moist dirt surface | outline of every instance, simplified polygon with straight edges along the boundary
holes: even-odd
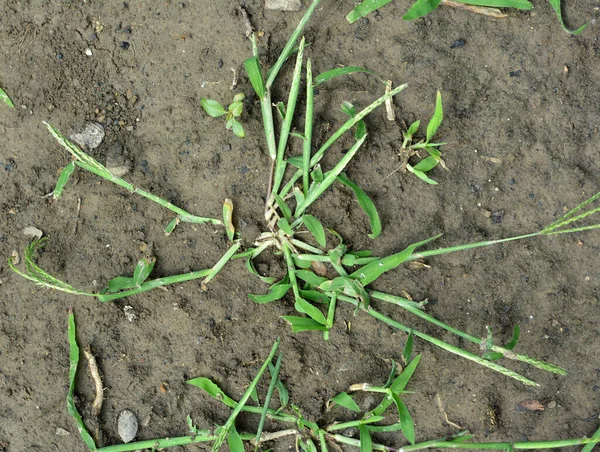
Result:
[[[0,107],[0,451],[86,451],[66,406],[69,362],[67,310],[74,308],[80,346],[91,346],[104,378],[105,404],[97,420],[90,411],[95,389],[82,356],[76,390],[78,407],[99,445],[118,444],[117,413],[129,408],[139,418],[138,440],[187,435],[186,415],[201,429],[223,424],[231,411],[185,381],[201,375],[215,380],[231,397],[240,398],[278,336],[284,356],[282,376],[292,399],[306,417],[322,425],[358,416],[339,408],[326,412],[326,400],[356,383],[384,384],[393,360],[400,361],[407,335],[341,305],[328,342],[318,332],[293,334],[281,316],[295,313],[292,298],[258,306],[246,294],[266,292],[267,286],[247,271],[242,259],[230,262],[203,292],[199,279],[108,303],[42,288],[12,272],[5,261],[15,249],[21,257],[29,239],[22,230],[33,225],[49,237],[37,263],[76,288],[95,293],[116,275],[131,275],[138,259],[151,254],[158,259],[152,278],[211,267],[229,247],[222,227],[181,223],[168,238],[163,232],[172,212],[84,171],[76,170],[58,202],[47,196],[70,158],[41,123],[46,120],[68,136],[89,120],[101,123],[107,134],[99,147],[88,152],[101,162],[115,157],[131,169],[123,178],[201,216],[220,217],[224,198],[231,198],[235,206],[234,221],[247,248],[266,227],[263,216],[269,166],[259,104],[242,65],[251,52],[242,6],[256,32],[263,65],[272,65],[303,13],[265,11],[262,1],[76,1],[4,0],[0,5],[0,85],[13,98],[15,108]],[[355,251],[369,249],[382,256],[439,233],[444,234],[431,248],[533,233],[600,190],[598,146],[600,119],[600,46],[597,1],[567,1],[563,8],[569,25],[593,22],[580,37],[563,32],[547,1],[537,0],[532,12],[510,12],[506,19],[494,19],[443,7],[423,19],[407,23],[401,19],[410,2],[398,0],[350,26],[343,16],[355,5],[352,0],[323,0],[305,32],[316,74],[340,65],[363,66],[408,88],[394,99],[395,123],[380,108],[367,118],[368,140],[346,171],[377,203],[383,226],[382,236],[371,241],[369,223],[349,189],[336,184],[310,210],[325,226],[335,229]],[[445,416],[480,441],[517,441],[584,437],[599,428],[600,396],[599,231],[524,240],[425,260],[429,268],[400,267],[379,279],[372,288],[429,302],[427,313],[480,338],[490,325],[498,342],[509,342],[515,323],[522,329],[517,351],[553,362],[569,370],[563,377],[504,359],[501,363],[541,384],[531,388],[417,339],[413,349],[424,356],[403,398],[413,416],[418,442],[458,432]],[[433,187],[398,169],[403,129],[418,118],[424,126],[433,112],[436,90],[443,92],[444,122],[437,133],[449,171],[437,167],[429,175],[440,183]],[[321,144],[346,120],[338,105],[346,99],[361,109],[384,92],[376,78],[360,74],[332,80],[316,91],[314,146]],[[199,103],[203,96],[228,104],[236,92],[246,93],[242,118],[247,137],[241,140],[225,129],[224,120],[207,117]],[[374,302],[374,306],[402,323],[477,353],[479,349],[395,307]],[[282,257],[266,252],[256,265],[264,275],[283,275]],[[273,89],[273,101],[286,100],[292,71],[288,62]],[[322,165],[329,169],[353,143],[350,134],[331,148]],[[374,435],[378,442],[398,447],[406,443],[400,433]],[[237,429],[253,432],[259,419],[241,415]],[[520,401],[539,401],[544,411],[523,411]],[[294,447],[290,439],[268,444],[275,451]],[[194,445],[174,450],[209,450],[209,445]],[[359,395],[359,404],[367,409],[374,401]],[[282,428],[268,421],[266,431]],[[302,114],[293,126],[304,127]]]

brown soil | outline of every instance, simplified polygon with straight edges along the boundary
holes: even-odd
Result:
[[[58,174],[70,159],[42,126],[46,120],[68,135],[84,121],[101,119],[107,138],[92,154],[101,161],[118,141],[134,166],[127,179],[199,215],[218,216],[227,196],[235,202],[235,220],[247,245],[264,229],[263,208],[269,166],[258,106],[242,66],[250,51],[238,0],[163,2],[54,2],[5,0],[0,6],[0,84],[16,102],[14,111],[0,105],[0,257],[27,246],[23,228],[36,225],[49,238],[39,264],[76,287],[94,292],[114,276],[131,274],[146,245],[158,259],[153,276],[165,276],[211,266],[228,247],[222,229],[181,224],[169,238],[162,233],[170,212],[81,170],[76,172],[59,202],[48,202]],[[375,242],[367,237],[368,222],[348,190],[337,185],[312,210],[326,225],[339,231],[355,249],[371,249],[381,256],[443,231],[437,247],[534,232],[600,189],[598,147],[600,115],[600,42],[596,23],[577,38],[562,32],[547,1],[537,0],[534,12],[512,13],[502,21],[442,8],[422,20],[402,22],[409,1],[399,0],[352,26],[343,17],[355,4],[349,0],[326,0],[305,30],[316,73],[341,65],[363,65],[409,88],[394,100],[398,122],[388,122],[381,108],[368,118],[369,141],[347,171],[377,202],[385,231]],[[81,345],[91,344],[104,377],[106,401],[98,423],[102,444],[117,444],[116,416],[124,408],[132,409],[143,423],[137,437],[143,439],[186,434],[185,418],[189,413],[201,429],[222,423],[230,412],[184,380],[201,375],[216,379],[231,396],[240,396],[278,335],[285,355],[283,373],[292,399],[310,419],[324,423],[334,417],[323,408],[327,399],[356,382],[384,383],[391,359],[399,360],[406,335],[342,306],[329,342],[317,333],[293,334],[280,316],[294,311],[290,300],[260,306],[248,300],[246,293],[264,293],[266,287],[238,261],[230,263],[203,293],[198,280],[109,303],[40,288],[16,275],[0,261],[0,451],[86,450],[64,404],[68,386],[67,308],[75,309]],[[600,234],[593,232],[535,239],[429,259],[430,269],[401,268],[376,281],[376,289],[433,301],[426,310],[446,322],[480,337],[491,324],[499,341],[507,341],[516,322],[523,333],[518,350],[566,367],[568,376],[555,376],[510,362],[506,365],[541,383],[539,388],[527,387],[418,340],[414,349],[424,355],[405,399],[415,421],[418,441],[454,433],[436,406],[439,394],[449,417],[482,441],[566,438],[590,435],[599,427],[598,303]],[[439,132],[449,170],[435,169],[431,174],[440,184],[434,187],[399,171],[385,178],[397,165],[403,124],[430,117],[438,87],[442,91],[446,118]],[[375,79],[357,74],[320,87],[316,100],[316,141],[345,120],[338,106],[345,99],[362,108],[382,92]],[[261,0],[247,0],[244,5],[255,28],[265,32],[259,43],[265,62],[273,62],[303,13],[264,12]],[[242,120],[248,137],[239,140],[201,110],[200,97],[231,101],[232,67],[240,77],[237,90],[248,95]],[[568,1],[564,13],[572,24],[598,17],[597,2]],[[467,348],[443,332],[386,306],[380,308],[400,321]],[[86,372],[81,372],[77,392],[84,417],[89,419],[94,386]],[[516,405],[525,399],[540,400],[547,409],[534,413],[518,411]],[[283,100],[291,74],[287,66],[272,98]],[[280,258],[262,259],[261,271],[281,274]],[[378,440],[401,446],[401,435],[381,435]],[[338,158],[350,138],[332,148],[330,162]],[[122,310],[131,305],[139,319],[129,322]],[[253,419],[241,418],[240,427],[255,425]],[[286,450],[288,443],[277,443],[273,450]],[[57,427],[71,433],[57,436]],[[450,48],[459,39],[465,46]],[[193,446],[181,450],[209,450]]]

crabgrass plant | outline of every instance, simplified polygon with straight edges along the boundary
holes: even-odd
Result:
[[[14,105],[12,101],[6,92],[1,88],[0,89],[0,101],[4,102],[9,108],[14,108]]]
[[[74,294],[94,297],[104,302],[137,294],[163,285],[203,278],[203,287],[233,258],[247,258],[247,268],[270,286],[268,294],[248,296],[256,303],[263,304],[282,299],[291,291],[296,315],[283,316],[294,332],[317,330],[327,339],[334,324],[337,306],[342,302],[355,307],[355,314],[368,315],[396,329],[412,334],[445,350],[529,385],[538,385],[534,381],[498,364],[499,358],[521,361],[546,371],[558,374],[567,373],[560,366],[514,352],[520,330],[515,326],[512,340],[505,346],[495,344],[490,329],[480,338],[448,325],[425,312],[427,301],[416,302],[396,295],[374,290],[369,286],[381,276],[406,262],[448,253],[541,236],[578,232],[598,228],[600,224],[578,225],[600,211],[600,207],[591,206],[600,196],[596,194],[544,229],[525,235],[424,251],[418,249],[437,239],[439,235],[410,245],[400,252],[385,257],[375,257],[369,250],[356,251],[349,249],[339,234],[330,228],[328,235],[324,226],[310,211],[311,206],[335,183],[339,183],[353,191],[360,206],[368,216],[372,228],[371,239],[381,234],[381,223],[375,205],[361,188],[343,173],[346,167],[367,139],[365,116],[405,89],[406,85],[386,89],[386,93],[360,111],[345,106],[345,113],[351,117],[313,152],[314,81],[327,81],[345,73],[360,72],[353,70],[330,72],[313,78],[311,60],[304,60],[305,40],[301,35],[303,28],[321,1],[313,0],[273,67],[263,76],[256,39],[252,39],[253,56],[244,62],[250,81],[259,98],[270,162],[270,174],[265,209],[265,220],[268,230],[259,235],[252,248],[240,251],[241,242],[236,240],[232,220],[232,203],[226,200],[223,210],[223,220],[195,216],[113,175],[107,169],[70,142],[48,124],[49,132],[73,155],[74,160],[61,174],[54,195],[58,197],[73,169],[78,166],[122,187],[156,202],[177,214],[166,229],[169,234],[179,222],[210,223],[224,225],[232,246],[212,268],[180,275],[148,280],[154,264],[153,259],[139,261],[132,276],[114,278],[101,293],[88,293],[77,289],[51,275],[36,264],[34,258],[35,250],[44,243],[36,239],[25,251],[25,270],[17,268],[11,259],[8,263],[16,272],[42,286]],[[433,324],[478,347],[481,353],[477,354],[417,330],[381,313],[377,308],[380,303],[393,305]],[[271,88],[282,66],[293,54],[297,54],[287,103],[277,103],[276,107],[283,118],[276,137]],[[267,249],[272,249],[283,258],[287,272],[281,280],[259,274],[252,261]],[[331,169],[324,171],[320,164],[322,159],[339,138],[350,130],[354,131],[355,143]],[[434,116],[428,125],[426,141],[420,143],[434,160],[442,160],[438,150],[431,141],[442,119],[441,99],[438,94]],[[300,92],[303,67],[306,73],[304,132],[292,132],[292,124]],[[302,155],[289,155],[289,141],[292,136],[302,141]],[[405,147],[412,146],[412,134],[417,131],[414,123],[405,135]],[[338,242],[332,246],[332,238]]]
[[[381,386],[365,383],[351,385],[347,391],[338,394],[327,402],[327,411],[341,407],[354,413],[354,420],[337,420],[325,426],[305,418],[300,407],[290,402],[289,393],[280,376],[282,365],[282,354],[278,350],[280,343],[279,338],[272,346],[269,354],[239,400],[230,397],[211,379],[204,377],[193,378],[186,383],[201,389],[213,398],[231,409],[231,413],[224,424],[210,429],[199,429],[188,414],[186,422],[190,433],[185,436],[158,438],[100,447],[89,432],[75,402],[76,379],[80,353],[76,335],[76,327],[74,315],[70,309],[68,319],[68,338],[70,347],[69,388],[67,396],[67,407],[85,444],[91,451],[114,452],[136,451],[144,449],[161,450],[173,447],[202,443],[212,443],[211,451],[218,452],[226,441],[231,452],[242,452],[246,450],[244,443],[249,443],[257,452],[265,443],[291,436],[295,438],[296,450],[327,452],[331,448],[337,451],[340,446],[360,449],[361,452],[380,451],[410,451],[437,448],[492,450],[543,449],[585,445],[582,452],[589,452],[600,439],[600,429],[590,438],[544,441],[480,443],[467,442],[471,437],[468,431],[461,431],[445,437],[417,443],[413,420],[403,398],[407,394],[412,394],[406,388],[420,361],[421,355],[412,358],[412,335],[407,339],[402,358],[406,364],[403,369],[392,359],[392,368],[386,383]],[[236,421],[241,413],[258,416],[257,432],[246,433],[237,431]],[[366,392],[381,398],[375,408],[363,413],[354,399],[357,392]],[[383,434],[401,432],[409,444],[399,448],[378,443],[376,438]],[[261,405],[257,390],[262,379],[264,385],[267,376],[271,378]],[[268,418],[272,425],[282,426],[281,430],[267,432],[263,429]],[[344,434],[349,429],[356,429],[359,433],[359,439]],[[279,407],[271,408],[276,402],[274,396],[276,391],[278,395]],[[349,418],[342,413],[339,418]]]
[[[413,20],[424,16],[430,13],[441,5],[446,5],[494,17],[507,17],[496,8],[507,8],[521,10],[529,10],[533,9],[533,4],[527,0],[420,0],[416,0],[403,17],[404,20]],[[346,17],[349,23],[353,23],[365,16],[391,2],[393,0],[362,0]],[[574,30],[569,29],[566,25],[563,18],[561,8],[561,0],[548,0],[556,15],[564,31],[574,35],[580,34],[587,27],[587,23]]]

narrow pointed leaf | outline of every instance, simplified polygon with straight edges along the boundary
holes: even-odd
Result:
[[[374,75],[381,80],[379,76],[371,70],[364,68],[352,66],[348,66],[344,67],[339,67],[325,72],[321,74],[314,78],[313,85],[315,87],[338,76],[350,74],[355,73],[365,73],[369,74]],[[390,0],[387,0],[388,3]]]
[[[317,308],[305,300],[297,296],[295,306],[296,310],[302,313],[306,314],[314,320],[322,325],[326,325],[327,322],[325,317],[321,311]]]
[[[313,330],[324,331],[328,330],[326,326],[310,318],[295,316],[282,316],[282,318],[288,322],[292,327],[292,331],[295,332],[309,331]]]
[[[279,285],[273,286],[272,290],[268,294],[260,295],[248,294],[249,298],[256,303],[263,304],[278,300],[284,297],[289,290],[291,289],[292,285],[290,284]]]
[[[309,231],[313,236],[321,247],[326,247],[326,242],[325,231],[320,221],[315,217],[306,213],[303,217],[303,221],[305,225]]]
[[[360,443],[360,452],[372,452],[372,442],[369,430],[367,425],[361,424],[359,425]]]
[[[56,184],[55,188],[53,192],[53,198],[54,200],[58,199],[61,195],[65,186],[67,183],[76,166],[74,161],[71,161],[61,172]]]
[[[442,0],[417,0],[411,7],[403,17],[403,20],[413,20],[424,16],[428,14],[437,8],[440,4]]]
[[[437,159],[431,156],[428,156],[413,167],[414,171],[419,171],[424,173],[429,171],[437,166],[439,162]]]
[[[335,403],[347,409],[355,412],[360,413],[360,408],[350,395],[349,396],[346,392],[342,392],[331,399]]]
[[[364,0],[351,11],[346,17],[349,23],[353,23],[360,19],[360,18],[364,17],[373,11],[380,8],[388,3],[392,0]]]
[[[437,131],[442,122],[443,118],[443,114],[442,99],[439,89],[437,92],[435,110],[433,115],[427,126],[426,142],[429,143]]]
[[[549,0],[550,5],[554,10],[563,30],[570,34],[577,35],[581,33],[588,25],[588,23],[581,26],[577,29],[573,31],[568,28],[565,23],[562,15],[561,6],[561,0]],[[530,9],[532,8],[527,8]]]
[[[513,335],[511,341],[504,347],[509,350],[513,350],[514,348],[517,344],[519,339],[520,333],[520,329],[518,325],[518,324],[514,326]]]
[[[365,286],[375,280],[384,273],[397,267],[407,260],[410,255],[419,247],[424,245],[440,237],[442,235],[437,235],[431,238],[410,245],[401,252],[385,257],[370,263],[362,267],[350,275],[351,278],[358,279]]]
[[[262,76],[259,62],[258,57],[254,56],[243,61],[249,77],[249,79],[254,89],[257,94],[261,99],[265,96],[266,92]]]
[[[405,363],[408,363],[412,354],[413,344],[413,333],[411,332],[408,337],[403,351],[403,356],[402,354]]]
[[[379,236],[382,230],[380,218],[376,209],[375,205],[366,193],[359,186],[349,179],[342,172],[337,178],[339,182],[348,187],[353,191],[360,206],[369,218],[372,231],[368,236],[373,239]]]
[[[273,195],[277,204],[279,207],[284,217],[288,222],[288,224],[290,223],[292,218],[292,214],[291,210],[285,201],[278,195],[274,193]]]
[[[314,272],[305,270],[299,270],[295,272],[297,277],[298,278],[306,282],[307,282],[313,286],[317,286],[328,280],[326,278],[318,276]]]
[[[414,122],[413,122],[408,129],[403,135],[406,138],[411,139],[414,134],[418,131],[420,125],[420,121],[418,120]]]
[[[406,169],[425,182],[431,185],[437,185],[438,183],[434,180],[428,177],[424,172],[414,169],[411,165],[407,164]]]
[[[398,392],[403,391],[418,365],[422,355],[419,354],[409,363],[398,377],[394,381],[390,387],[390,390],[395,393],[400,393]]]
[[[228,439],[228,444],[230,452],[244,452],[244,445],[241,437],[237,431],[234,425],[232,425],[229,430]]]
[[[277,223],[277,225],[282,231],[291,236],[293,235],[293,231],[287,219],[285,218],[280,218]]]
[[[529,10],[533,9],[533,5],[527,0],[458,0],[459,2],[471,5],[488,7],[505,8],[512,8],[524,10]]]
[[[148,277],[152,271],[154,267],[156,262],[156,258],[152,257],[153,258],[144,258],[139,261],[134,271],[133,280],[136,287],[139,287]]]
[[[221,104],[215,100],[203,98],[201,100],[201,104],[204,110],[209,116],[214,117],[219,117],[228,113]]]
[[[108,284],[107,291],[111,293],[115,293],[125,289],[129,289],[137,287],[137,284],[135,283],[133,278],[129,277],[122,276],[118,276],[110,280]]]
[[[397,408],[402,431],[405,436],[410,443],[413,444],[415,443],[414,423],[410,414],[405,404],[397,394],[392,392],[391,395]]]
[[[189,380],[185,382],[189,384],[197,387],[204,390],[206,392],[212,397],[228,406],[233,408],[237,406],[237,402],[226,395],[220,387],[209,379],[204,377],[199,377]]]
[[[14,108],[14,104],[13,103],[5,91],[1,88],[0,89],[0,101],[2,101],[10,108]]]

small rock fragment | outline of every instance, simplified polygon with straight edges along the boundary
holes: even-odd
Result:
[[[117,177],[121,177],[126,174],[131,170],[131,162],[125,157],[124,152],[124,147],[121,142],[117,141],[111,146],[107,152],[106,159],[106,167],[111,173]]]
[[[533,412],[544,411],[544,405],[538,400],[527,399],[518,403],[515,408],[515,411],[520,412]]]
[[[556,401],[550,401],[547,405],[548,408],[551,409],[555,408],[557,405]]]
[[[457,48],[461,48],[465,46],[465,41],[461,39],[458,39],[453,42],[450,47],[452,49]]]
[[[25,227],[22,231],[23,235],[30,237],[36,237],[38,240],[42,238],[43,234],[43,232],[39,229],[33,226],[27,226],[29,227]]]
[[[57,427],[55,433],[55,435],[60,436],[66,436],[70,435],[70,432],[65,429],[61,428],[62,427]]]
[[[104,129],[102,125],[96,122],[86,122],[80,130],[70,135],[70,139],[74,141],[81,146],[86,146],[90,149],[94,149],[99,146],[104,138],[105,134]]]
[[[85,51],[85,55],[88,56],[92,56],[92,50],[90,48],[86,48]]]
[[[293,11],[298,11],[302,9],[302,4],[300,0],[265,0],[265,10]]]
[[[117,427],[118,433],[121,439],[124,443],[128,443],[134,439],[137,433],[138,427],[138,419],[132,411],[128,410],[124,410],[119,413],[117,423]]]
[[[138,319],[138,315],[134,312],[134,308],[128,305],[123,308],[123,309],[126,319],[130,322],[132,322]]]
[[[11,253],[11,260],[12,264],[17,265],[21,264],[20,263],[20,258],[19,254],[17,250],[13,250]]]

